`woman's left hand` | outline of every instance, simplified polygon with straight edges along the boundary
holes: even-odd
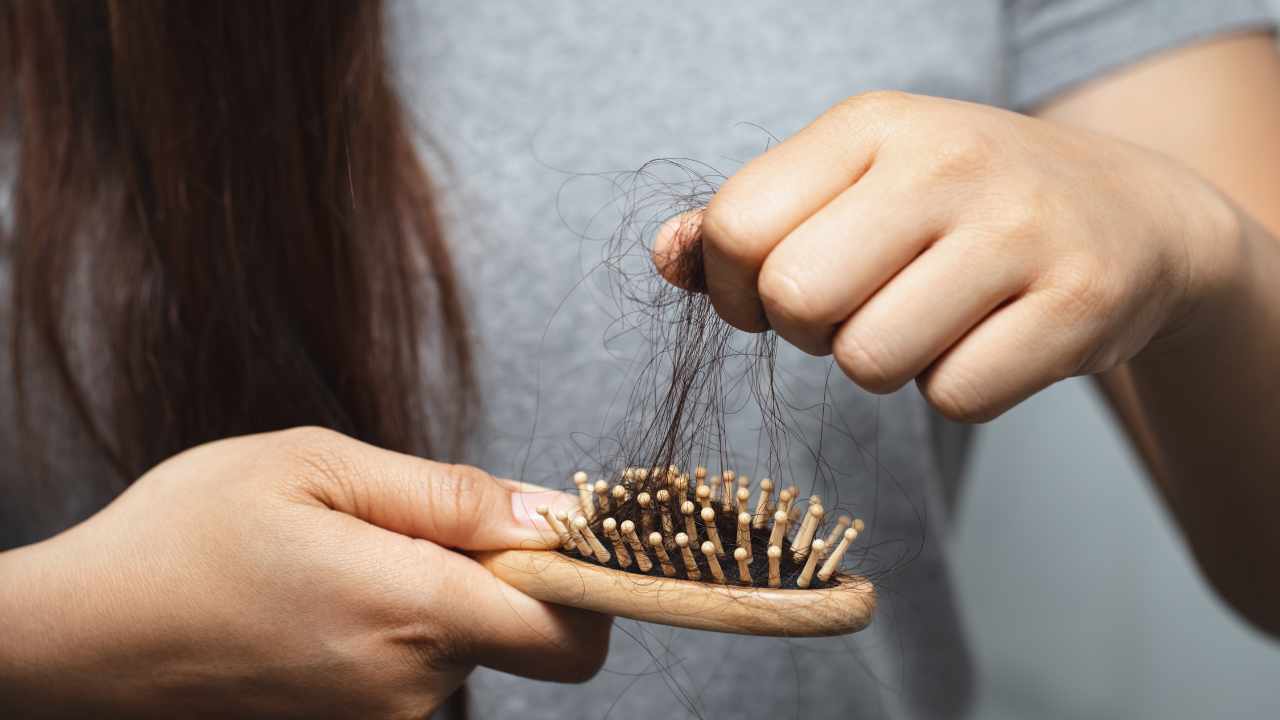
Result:
[[[1112,370],[1153,344],[1203,320],[1197,308],[1236,271],[1241,221],[1230,203],[1199,177],[1169,159],[1126,143],[986,106],[881,91],[851,98],[744,167],[724,184],[705,210],[671,220],[659,234],[654,250],[659,267],[696,237],[702,239],[707,288],[717,312],[731,325],[750,332],[773,328],[780,336],[813,355],[833,354],[846,375],[870,391],[890,392],[915,378],[927,399],[949,418],[986,421],[1060,378]]]

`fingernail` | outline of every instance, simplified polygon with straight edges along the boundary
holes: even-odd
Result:
[[[513,515],[521,523],[540,531],[552,531],[550,527],[542,515],[537,511],[541,507],[545,507],[553,514],[563,511],[568,513],[577,508],[578,502],[577,497],[558,491],[544,491],[542,492],[516,492],[511,494]]]

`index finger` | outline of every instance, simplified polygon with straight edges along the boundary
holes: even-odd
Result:
[[[701,220],[706,284],[716,311],[727,323],[742,330],[758,332],[769,328],[756,286],[759,269],[772,249],[795,228],[864,176],[872,164],[884,130],[885,113],[876,111],[878,105],[899,101],[897,94],[875,94],[861,96],[837,105],[800,132],[756,158],[727,180],[710,202]]]

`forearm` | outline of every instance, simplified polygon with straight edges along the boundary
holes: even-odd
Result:
[[[1280,633],[1280,580],[1263,570],[1280,552],[1280,530],[1271,519],[1280,507],[1280,317],[1280,151],[1274,130],[1280,123],[1280,63],[1271,34],[1230,35],[1165,53],[1093,82],[1041,107],[1036,114],[1056,123],[1100,131],[1154,149],[1190,167],[1242,208],[1234,233],[1217,238],[1236,263],[1200,305],[1200,320],[1156,343],[1126,365],[1100,378],[1111,402],[1143,456],[1205,572],[1225,598],[1258,624]]]
[[[51,583],[55,570],[40,558],[48,544],[43,543],[0,553],[0,627],[4,628],[0,643],[0,714],[13,711],[25,717],[58,713],[50,704],[56,699],[65,703],[70,693],[59,692],[57,686],[66,682],[68,687],[84,687],[82,682],[68,682],[74,673],[77,642],[71,637],[77,633],[68,615],[68,602],[79,602],[76,598],[55,590],[57,583]]]
[[[1186,326],[1157,341],[1123,368],[1108,374],[1103,383],[1147,461],[1153,475],[1206,574],[1227,600],[1249,618],[1272,633],[1280,633],[1280,579],[1261,569],[1273,565],[1280,549],[1280,396],[1280,243],[1257,223],[1246,219],[1238,226],[1239,242],[1226,245],[1236,249],[1224,282],[1204,300]]]
[[[123,568],[76,561],[89,553],[72,530],[42,542],[0,553],[0,706],[0,716],[43,717],[68,717],[102,713],[104,708],[113,708],[122,714],[146,715],[126,703],[140,681],[133,664],[147,645],[137,643],[127,620],[143,603],[123,603],[115,581],[126,578]]]

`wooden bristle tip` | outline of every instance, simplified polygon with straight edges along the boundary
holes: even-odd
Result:
[[[792,548],[794,559],[798,562],[802,561],[808,556],[813,539],[825,513],[821,505],[817,504],[811,504],[800,527],[796,537],[793,541]]]
[[[576,515],[571,522],[567,524],[572,542],[579,553],[584,557],[593,557],[594,552],[582,533],[578,529],[578,521],[581,520],[585,526],[586,521],[584,517],[580,515]]]
[[[737,562],[738,568],[739,582],[744,585],[750,586],[752,583],[750,568],[751,557],[748,548],[739,546],[734,553],[734,557]]]
[[[725,470],[722,474],[722,485],[723,489],[721,501],[721,507],[723,511],[727,513],[732,511],[734,500],[735,502],[735,473],[731,470]]]
[[[751,515],[745,512],[738,514],[736,542],[738,549],[745,551],[747,559],[751,559],[751,540],[750,533]]]
[[[691,538],[696,540],[697,536],[697,531],[694,513],[695,507],[692,502],[686,501],[681,506],[681,512],[684,518],[686,534]]]
[[[686,575],[689,579],[696,580],[701,579],[701,574],[689,545],[689,537],[684,533],[678,533],[674,539],[680,551],[685,568]]]
[[[588,474],[582,471],[578,471],[573,476],[573,481],[577,487],[579,496],[579,503],[582,511],[589,519],[594,518],[594,503],[592,487],[588,482]]]
[[[646,551],[635,531],[635,526],[633,521],[627,520],[621,523],[620,528],[620,532],[632,551],[636,563],[642,572],[648,573],[652,567],[652,563],[648,556]]]
[[[771,532],[768,544],[771,547],[776,546],[780,547],[785,537],[788,517],[786,512],[780,509],[774,515],[773,519],[774,523]]]
[[[699,484],[696,488],[695,495],[699,503],[703,508],[707,508],[711,507],[711,488],[704,484]]]
[[[660,533],[654,532],[649,535],[648,539],[650,544],[658,558],[663,573],[668,577],[674,577],[676,574],[676,570],[664,545],[663,539]]]
[[[852,542],[857,538],[858,531],[851,527],[845,530],[838,544],[826,560],[818,574],[819,580],[826,582],[835,574],[845,554]]]
[[[602,528],[606,536],[610,541],[614,548],[615,555],[618,558],[619,566],[625,569],[631,566],[632,560],[629,552],[624,543],[622,538],[617,529],[617,521],[613,518],[607,518],[603,521]]]
[[[637,495],[637,503],[640,508],[641,531],[645,536],[654,531],[654,520],[651,496],[647,493],[642,492]]]
[[[664,535],[668,538],[675,532],[669,504],[670,499],[669,492],[664,489],[657,491],[655,496],[657,503],[661,521],[661,528]]]
[[[602,513],[606,513],[610,512],[609,491],[608,484],[603,480],[598,480],[595,484],[594,489],[597,502],[597,510]]]
[[[785,513],[789,512],[791,503],[793,499],[793,495],[790,489],[782,489],[779,493],[779,501],[777,506],[777,510]]]
[[[797,581],[797,586],[801,588],[808,588],[811,584],[816,567],[818,558],[825,547],[825,542],[821,539],[817,539],[812,542],[812,551],[809,555],[807,560]]]
[[[782,550],[778,545],[770,545],[767,550],[768,566],[768,571],[769,577],[768,582],[770,587],[775,588],[780,587],[781,583],[780,570],[780,561]]]
[[[712,543],[717,555],[723,556],[725,553],[716,525],[716,514],[713,508],[704,508],[701,512],[701,516],[708,539]]]
[[[773,489],[773,483],[770,479],[766,478],[760,481],[760,489],[759,498],[753,516],[752,526],[756,529],[761,529],[765,527],[771,514],[771,497]]]
[[[541,515],[556,535],[564,550],[569,550],[573,548],[573,544],[567,529],[555,516],[546,505],[536,507],[536,512]]]
[[[845,530],[851,526],[852,522],[851,518],[847,515],[841,515],[837,520],[834,526],[825,541],[828,548],[832,548],[843,534]]]
[[[717,550],[715,546],[712,542],[708,541],[701,544],[701,550],[706,559],[710,572],[717,583],[724,584],[726,580],[724,573],[717,556]]]
[[[591,552],[601,564],[607,564],[611,558],[610,554],[591,529],[585,517],[580,516],[574,519],[574,527],[586,541]]]

